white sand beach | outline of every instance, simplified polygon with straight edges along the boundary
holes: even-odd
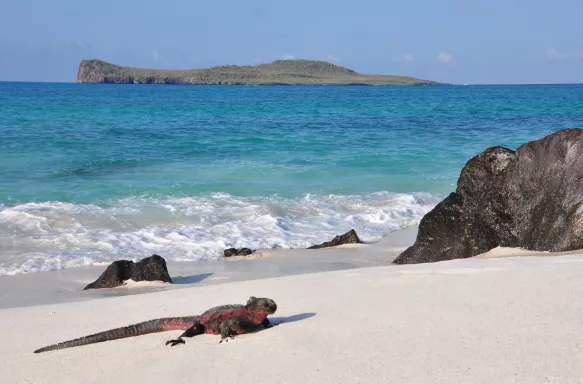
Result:
[[[0,311],[0,383],[156,383],[163,382],[186,383],[258,383],[579,383],[583,381],[583,284],[583,256],[575,255],[532,257],[477,258],[419,265],[394,266],[388,263],[414,239],[415,229],[396,233],[377,244],[312,251],[282,251],[252,260],[232,260],[213,272],[200,267],[199,274],[210,274],[206,278],[170,287],[152,284],[146,294],[128,294],[145,287],[125,287],[109,290],[109,294],[77,290],[96,276],[81,269],[0,278],[5,305]],[[39,354],[31,353],[37,348],[109,329],[160,317],[194,315],[219,304],[244,303],[251,295],[275,299],[279,309],[271,318],[278,326],[250,334],[242,335],[227,343],[219,344],[219,336],[203,335],[187,340],[186,345],[170,348],[163,344],[181,331],[159,333]],[[58,286],[71,290],[70,294],[57,294]],[[171,276],[176,277],[175,265],[169,265]],[[309,274],[307,268],[321,268]]]

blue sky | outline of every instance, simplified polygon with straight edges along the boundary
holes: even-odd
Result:
[[[97,58],[123,65],[174,69],[198,68],[226,64],[252,65],[284,58],[305,58],[331,61],[363,73],[401,74],[434,80],[458,83],[528,83],[583,82],[583,0],[363,0],[300,0],[288,1],[264,0],[99,0],[0,0],[0,81],[74,81],[80,59]]]

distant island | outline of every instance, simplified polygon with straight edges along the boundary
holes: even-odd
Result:
[[[101,60],[94,59],[81,61],[77,78],[77,83],[124,84],[148,84],[225,85],[414,85],[444,85],[441,83],[404,76],[360,74],[354,71],[328,62],[311,60],[277,60],[272,63],[253,66],[219,66],[206,69],[184,70],[173,70],[147,69],[119,66]]]

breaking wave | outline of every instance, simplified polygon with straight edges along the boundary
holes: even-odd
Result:
[[[354,227],[364,240],[374,240],[419,221],[439,200],[438,196],[425,193],[401,194],[386,192],[377,192],[359,195],[319,195],[309,194],[301,198],[285,198],[277,196],[240,197],[222,193],[216,193],[201,197],[155,199],[151,198],[132,198],[120,200],[108,206],[82,205],[59,202],[29,203],[11,207],[0,205],[0,275],[9,275],[106,263],[118,259],[130,259],[137,260],[155,253],[173,261],[216,260],[222,257],[222,251],[229,247],[248,247],[253,249],[302,248],[327,240]]]

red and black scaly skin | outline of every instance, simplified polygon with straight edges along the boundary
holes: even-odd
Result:
[[[259,298],[251,297],[248,301],[246,305],[228,305],[220,306],[210,309],[198,316],[193,325],[189,328],[177,339],[168,341],[166,345],[170,344],[172,346],[185,343],[182,337],[192,337],[201,334],[221,334],[221,342],[238,334],[246,333],[255,330],[261,325],[265,328],[272,327],[267,316],[274,313],[277,309],[277,305],[273,300],[266,298]]]
[[[44,352],[102,342],[141,335],[174,330],[182,330],[186,331],[177,339],[169,341],[165,344],[173,346],[184,343],[183,337],[191,337],[201,334],[221,334],[221,342],[236,335],[256,330],[260,326],[267,328],[272,327],[267,316],[273,314],[278,309],[276,304],[272,299],[251,297],[245,305],[225,305],[212,308],[198,316],[167,318],[156,319],[83,337],[76,339],[55,344],[34,351],[34,353]]]

